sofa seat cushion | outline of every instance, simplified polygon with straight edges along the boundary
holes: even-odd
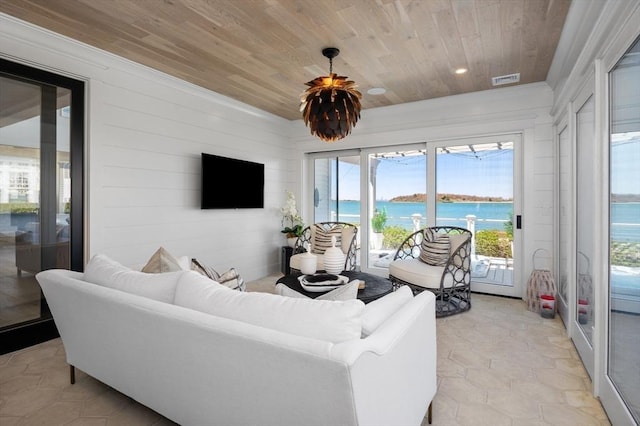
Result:
[[[253,292],[238,292],[221,285],[195,272],[187,272],[179,279],[174,300],[176,305],[206,313],[292,334],[335,343],[361,338],[362,327],[362,312],[365,304],[360,300],[332,301],[284,297],[276,294]]]
[[[133,270],[102,254],[99,254],[92,257],[85,269],[84,276],[84,281],[130,293],[167,303],[173,303],[178,279],[181,275],[188,271],[181,271],[162,273],[146,273]]]
[[[392,261],[389,265],[389,274],[403,281],[426,288],[436,289],[440,288],[440,284],[445,268],[444,266],[435,266],[427,264],[415,257],[410,259],[401,259]],[[451,275],[447,274],[445,277],[444,288],[452,287],[453,281]]]

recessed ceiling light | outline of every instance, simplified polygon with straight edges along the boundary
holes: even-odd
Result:
[[[455,70],[455,74],[462,75],[460,74],[465,74],[468,70],[465,68],[459,68]]]
[[[371,95],[381,95],[385,93],[386,91],[387,90],[381,87],[374,87],[367,90],[367,93]]]

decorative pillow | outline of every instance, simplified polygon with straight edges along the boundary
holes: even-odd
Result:
[[[283,297],[275,294],[254,292],[238,292],[214,282],[195,272],[185,272],[178,282],[175,298],[176,305],[210,314],[292,334],[335,343],[356,339],[360,339],[362,327],[361,316],[365,304],[358,299],[343,301],[310,300],[299,298]]]
[[[150,274],[132,270],[111,259],[105,255],[99,254],[93,257],[86,266],[83,279],[88,282],[167,303],[173,303],[178,279],[186,271],[180,271],[165,273]]]
[[[195,271],[211,279],[232,289],[242,291],[246,291],[246,284],[234,268],[230,269],[221,275],[217,273],[217,271],[212,268],[201,263],[197,259],[193,258],[191,261],[191,270]]]
[[[371,334],[385,321],[405,304],[414,297],[411,289],[407,286],[403,286],[398,289],[365,305],[362,317],[362,338]]]
[[[344,254],[348,253],[352,241],[357,230],[358,229],[352,226],[347,226],[342,229],[341,236],[341,248]]]
[[[312,243],[312,249],[313,253],[318,254],[324,254],[327,249],[332,247],[331,237],[335,235],[336,241],[336,247],[341,247],[342,235],[342,227],[338,226],[335,226],[328,230],[325,230],[322,225],[316,224],[314,232],[314,240]]]
[[[430,229],[426,229],[424,233],[424,238],[421,244],[419,259],[427,264],[435,266],[445,266],[448,260],[450,253],[450,240],[448,235],[435,233]]]
[[[356,299],[358,290],[359,280],[355,280],[319,296],[313,299],[281,283],[277,284],[276,287],[277,294],[288,297],[301,298],[315,300],[326,300],[339,301]]]
[[[147,273],[154,273],[173,272],[183,270],[178,259],[171,255],[164,247],[160,247],[151,257],[141,271]]]

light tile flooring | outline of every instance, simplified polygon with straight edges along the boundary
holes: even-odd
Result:
[[[569,426],[606,425],[610,424],[598,400],[591,396],[591,382],[571,342],[566,336],[560,319],[546,320],[527,310],[523,301],[474,293],[472,309],[465,313],[437,320],[438,346],[438,391],[434,401],[434,426],[481,425],[535,426],[548,425]],[[21,351],[0,356],[0,422],[1,426],[20,425],[169,425],[175,424],[78,370],[75,385],[69,385],[69,373],[61,341],[56,339]],[[272,292],[277,275],[249,283],[249,290]]]

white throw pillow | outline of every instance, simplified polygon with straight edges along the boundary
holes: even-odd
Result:
[[[414,297],[411,289],[407,286],[402,286],[397,290],[388,294],[365,305],[362,317],[362,338],[371,334],[385,321],[405,304]]]
[[[93,257],[86,266],[84,274],[84,280],[88,282],[149,298],[167,303],[173,303],[178,278],[186,271],[182,271],[163,273],[156,273],[150,274],[132,270],[111,259],[107,255],[99,254]]]
[[[321,295],[313,299],[297,291],[290,288],[284,284],[280,283],[276,285],[276,291],[278,295],[289,297],[310,299],[313,300],[331,300],[336,301],[357,299],[359,280],[355,280]]]
[[[252,292],[238,292],[221,285],[195,272],[186,272],[178,281],[175,297],[175,304],[179,306],[292,334],[336,343],[360,338],[362,329],[361,316],[365,304],[361,301],[356,299],[345,301],[322,301],[298,298],[283,297],[275,294]]]

